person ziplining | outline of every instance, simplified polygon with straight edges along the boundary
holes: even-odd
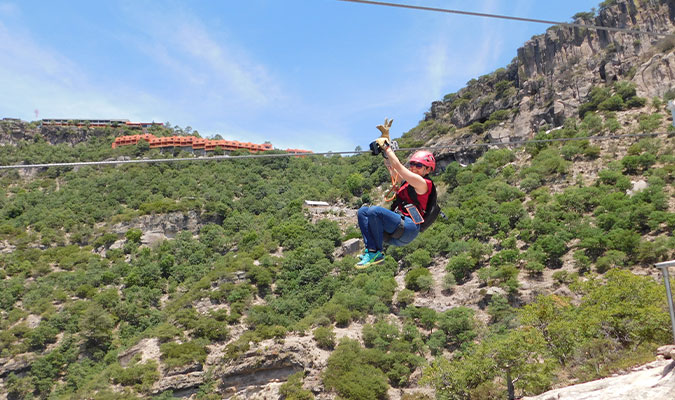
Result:
[[[435,157],[431,152],[424,150],[419,150],[412,154],[408,162],[409,168],[403,165],[394,152],[395,148],[389,136],[389,130],[393,121],[386,118],[384,124],[376,126],[381,133],[380,137],[370,144],[370,148],[373,155],[382,154],[386,166],[392,179],[394,187],[399,184],[395,197],[390,209],[378,206],[364,206],[359,209],[357,215],[358,222],[364,242],[365,249],[360,261],[356,264],[356,268],[360,269],[380,263],[384,260],[383,246],[385,242],[395,246],[403,246],[413,241],[419,233],[433,223],[440,211],[436,201],[436,188],[429,175],[436,167]]]

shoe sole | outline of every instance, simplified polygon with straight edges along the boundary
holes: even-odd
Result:
[[[368,266],[375,265],[382,263],[384,260],[384,258],[365,264],[361,265],[357,264],[355,266],[356,269],[364,269],[368,267]]]

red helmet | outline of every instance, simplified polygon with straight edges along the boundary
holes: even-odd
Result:
[[[435,170],[436,162],[434,155],[430,152],[425,150],[419,150],[410,157],[409,161],[417,162],[429,167],[433,170]]]

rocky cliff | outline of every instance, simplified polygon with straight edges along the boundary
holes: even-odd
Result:
[[[63,144],[75,145],[82,142],[88,141],[94,138],[101,138],[111,135],[117,136],[122,134],[123,128],[101,128],[46,126],[36,122],[28,122],[17,120],[2,120],[0,123],[0,146],[7,145],[15,145],[22,141],[36,141],[43,139],[52,145]]]
[[[544,34],[535,36],[518,49],[516,58],[506,67],[468,82],[466,87],[433,103],[423,122],[410,133],[431,145],[449,145],[488,142],[509,142],[530,138],[543,126],[553,127],[561,125],[565,119],[578,116],[579,106],[587,101],[590,90],[594,87],[620,81],[635,83],[638,95],[650,99],[675,89],[675,38],[612,32],[571,27],[553,26]],[[616,0],[601,8],[598,13],[579,13],[575,22],[599,26],[616,27],[653,32],[673,32],[675,23],[675,3],[671,0],[646,1],[630,0]],[[484,149],[477,147],[469,150],[447,150],[438,157],[446,162],[475,159]],[[438,135],[449,131],[450,135]]]

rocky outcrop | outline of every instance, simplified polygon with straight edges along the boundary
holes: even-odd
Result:
[[[634,76],[633,81],[639,90],[638,94],[645,97],[650,98],[657,96],[661,96],[668,90],[672,89],[672,83],[675,82],[675,53],[666,54],[656,54],[638,67],[639,72]]]
[[[152,394],[158,394],[168,390],[170,390],[174,393],[174,397],[181,397],[181,398],[188,397],[192,392],[196,392],[199,386],[204,383],[204,371],[196,371],[188,373],[162,377],[153,387],[152,390]],[[177,392],[183,392],[177,395]]]
[[[126,367],[128,364],[135,356],[140,355],[140,362],[143,363],[150,359],[159,362],[159,356],[160,352],[159,347],[159,341],[155,337],[150,339],[142,339],[139,343],[124,351],[117,356],[121,366]]]
[[[345,241],[334,253],[334,257],[342,257],[359,253],[363,250],[362,240],[357,238],[353,238]]]
[[[320,373],[325,367],[329,352],[317,348],[311,336],[288,336],[281,342],[267,340],[254,345],[251,349],[233,360],[224,360],[222,351],[226,344],[211,345],[206,363],[194,363],[168,370],[161,361],[159,343],[157,338],[143,339],[137,344],[119,354],[118,359],[121,366],[126,367],[132,362],[144,363],[151,359],[159,364],[160,378],[152,385],[151,394],[156,395],[170,390],[177,397],[188,398],[205,382],[207,375],[217,384],[215,390],[226,399],[235,396],[242,398],[279,399],[278,389],[291,375],[304,370],[308,375],[304,378],[305,386],[315,392],[321,392],[322,388]],[[32,359],[16,359],[0,367],[0,376],[7,373],[28,368]],[[236,335],[231,340],[236,340]]]
[[[34,122],[31,123],[18,120],[2,120],[0,123],[0,145],[16,145],[22,141],[36,142],[40,140],[44,140],[52,145],[61,144],[67,144],[73,146],[79,143],[91,140],[93,138],[101,138],[110,135],[121,135],[122,130],[114,128],[104,128],[70,127],[44,126]]]
[[[484,142],[510,142],[530,138],[543,126],[560,126],[566,118],[577,116],[579,106],[586,101],[592,87],[620,80],[634,82],[638,96],[650,98],[664,95],[667,91],[675,89],[675,38],[591,30],[575,27],[553,26],[544,34],[535,36],[518,49],[517,56],[511,64],[492,73],[470,81],[465,88],[432,104],[429,112],[425,116],[425,124],[413,134],[422,138],[435,137],[425,132],[443,126],[457,133],[429,139],[427,144],[438,146],[454,144],[463,145]],[[599,26],[618,27],[651,32],[672,32],[675,27],[675,7],[672,0],[663,0],[644,2],[636,0],[615,0],[610,6],[602,7],[596,16],[582,14],[576,22]],[[437,156],[442,166],[448,162],[475,159],[485,151],[483,147],[442,150]],[[478,122],[486,126],[472,126]]]
[[[34,353],[27,353],[14,356],[10,359],[6,358],[0,358],[0,377],[4,377],[11,373],[18,373],[26,370],[30,368],[33,362],[37,357]]]
[[[326,354],[317,355],[317,349],[309,336],[299,338],[286,338],[283,343],[276,343],[272,341],[261,342],[257,347],[248,351],[237,359],[218,366],[214,369],[213,376],[218,382],[219,390],[227,397],[236,395],[251,399],[252,394],[260,392],[271,392],[264,395],[252,396],[256,398],[278,398],[278,386],[287,380],[290,375],[302,371],[310,371],[310,375],[304,378],[305,385],[318,392],[321,386],[318,374],[325,366]]]
[[[111,232],[123,235],[130,229],[140,229],[143,233],[141,240],[143,244],[151,246],[169,238],[174,238],[178,232],[188,231],[196,235],[202,227],[209,223],[220,223],[218,221],[203,217],[195,211],[189,211],[185,212],[176,212],[164,214],[154,214],[141,216],[127,222],[121,222],[114,225],[110,228]]]
[[[636,83],[638,95],[651,97],[660,96],[673,87],[675,74],[672,63],[672,53],[666,55],[671,39],[645,35],[637,36],[633,34],[555,26],[542,35],[535,36],[518,50],[518,56],[515,61],[518,66],[518,85],[521,96],[519,120],[529,119],[530,133],[542,123],[558,126],[564,119],[575,115],[580,104],[585,101],[588,93],[593,86],[620,80],[630,80]],[[611,6],[601,9],[598,16],[585,22],[592,25],[614,27],[656,32],[668,32],[673,30],[675,18],[669,11],[668,1],[640,2],[633,0],[618,0]]]
[[[642,400],[646,399],[655,400],[670,400],[675,398],[675,374],[673,370],[675,366],[675,361],[661,359],[634,369],[629,373],[554,390],[532,397],[526,397],[522,400]]]

